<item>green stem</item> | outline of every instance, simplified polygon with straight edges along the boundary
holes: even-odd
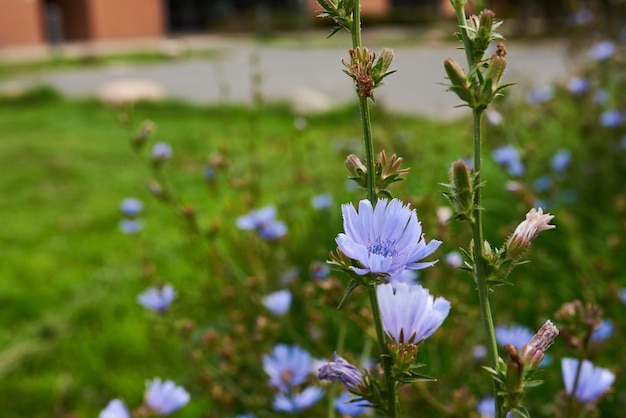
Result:
[[[468,65],[471,72],[475,64],[474,60],[472,47],[470,39],[465,28],[467,24],[467,19],[465,13],[464,6],[466,2],[465,0],[452,0],[451,2],[456,14],[459,27],[461,31],[464,48]]]
[[[481,187],[475,189],[472,231],[473,239],[474,275],[476,283],[487,342],[489,366],[496,371],[498,367],[498,353],[492,314],[489,300],[489,296],[483,251],[483,236],[481,198]],[[476,64],[473,55],[473,50],[470,38],[466,28],[467,22],[464,7],[466,0],[452,0],[451,2],[455,11],[461,34],[468,66],[468,70],[471,74]],[[474,160],[475,184],[480,185],[482,147],[481,128],[481,123],[483,110],[473,109],[474,137]],[[494,380],[494,394],[496,414],[496,418],[502,418],[504,414],[502,406],[503,399],[498,395],[498,384]]]
[[[397,397],[396,384],[391,375],[391,358],[386,343],[376,291],[376,285],[369,285],[368,289],[373,318],[379,347],[384,374],[385,383],[387,390],[387,412],[389,418],[397,418]],[[367,179],[367,190],[368,200],[375,206],[377,199],[375,175],[374,150],[369,105],[368,98],[359,96],[359,103],[364,139],[366,155]],[[362,47],[360,9],[360,0],[355,0],[354,3],[352,37],[353,44],[353,48]]]
[[[383,330],[382,321],[376,290],[376,285],[369,285],[368,288],[370,300],[379,348],[381,355],[381,361],[382,363],[387,391],[387,412],[389,418],[397,418],[397,409],[396,405],[397,397],[396,384],[391,375],[391,358],[385,340],[385,335]]]
[[[579,380],[582,367],[582,363],[586,356],[584,355],[579,357],[578,362],[574,383],[571,392],[569,396],[568,408],[568,412],[567,417],[570,418],[573,416],[575,400],[575,395],[577,388],[579,384]]]
[[[474,199],[474,208],[473,213],[474,221],[472,225],[473,244],[474,266],[474,276],[476,283],[487,342],[489,366],[495,370],[498,368],[498,354],[493,319],[489,299],[487,280],[485,268],[485,262],[482,249],[483,241],[482,215],[481,200],[481,187],[476,187]],[[476,184],[480,184],[481,161],[482,147],[481,129],[482,111],[474,110],[473,114],[474,120],[474,168],[476,179]],[[502,399],[497,395],[498,389],[497,383],[494,380],[494,397],[496,404],[496,418],[502,417]]]

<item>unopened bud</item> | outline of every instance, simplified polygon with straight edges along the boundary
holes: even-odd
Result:
[[[132,141],[133,147],[138,150],[142,148],[149,136],[154,132],[155,128],[155,124],[151,121],[144,121],[139,131],[135,136]]]
[[[502,76],[506,68],[507,63],[506,58],[506,50],[503,43],[498,43],[496,52],[492,56],[490,62],[489,67],[486,78],[491,80],[492,88],[492,92],[495,92]]]
[[[524,364],[532,368],[536,368],[541,362],[543,360],[545,351],[554,343],[554,341],[559,334],[559,330],[555,327],[549,319],[531,339],[527,344],[522,347],[521,357]]]
[[[492,10],[486,9],[479,14],[479,30],[478,37],[484,38],[488,38],[492,31],[495,18],[495,14]]]
[[[534,240],[541,231],[553,229],[557,227],[548,223],[554,218],[554,215],[544,214],[542,208],[537,209],[533,208],[528,212],[524,221],[520,223],[505,244],[507,257],[514,260],[519,258],[530,246],[532,240]]]
[[[473,220],[474,197],[473,186],[468,168],[462,159],[454,163],[450,171],[450,183],[446,185],[450,191],[444,193],[452,206],[455,218],[461,220]]]
[[[367,172],[367,168],[365,166],[357,156],[351,153],[346,159],[345,163],[348,170],[353,177],[360,177]]]
[[[444,68],[451,83],[450,90],[454,91],[461,100],[469,103],[471,100],[471,93],[469,89],[468,81],[463,69],[461,67],[455,60],[451,58],[444,59]]]

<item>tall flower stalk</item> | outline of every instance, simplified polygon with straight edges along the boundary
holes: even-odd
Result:
[[[488,354],[489,367],[494,370],[498,370],[498,355],[493,318],[489,298],[488,276],[486,270],[486,259],[483,249],[483,234],[481,196],[481,174],[482,144],[481,125],[483,113],[500,88],[496,87],[506,65],[504,46],[500,44],[498,50],[491,59],[486,74],[482,74],[476,63],[481,61],[485,51],[490,42],[502,38],[493,31],[497,26],[493,21],[493,12],[484,13],[468,22],[464,9],[467,0],[451,0],[459,25],[461,42],[463,42],[468,69],[468,75],[452,60],[447,60],[444,64],[452,85],[451,89],[472,108],[473,118],[473,143],[474,153],[473,194],[470,207],[471,215],[464,217],[471,222],[473,242],[472,246],[473,274],[479,298]],[[494,380],[494,393],[496,418],[503,418],[502,398],[499,393],[498,382]]]

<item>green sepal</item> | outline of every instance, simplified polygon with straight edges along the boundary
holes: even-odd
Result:
[[[340,309],[347,299],[352,292],[361,285],[362,285],[362,282],[358,280],[353,278],[348,285],[341,300],[338,305],[337,309]]]

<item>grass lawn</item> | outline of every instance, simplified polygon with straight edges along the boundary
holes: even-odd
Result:
[[[117,122],[115,111],[94,101],[70,102],[44,90],[20,99],[0,101],[0,163],[5,169],[1,177],[0,216],[5,220],[0,236],[4,249],[0,272],[0,324],[0,403],[9,416],[39,417],[94,416],[108,399],[126,393],[140,398],[144,380],[156,376],[179,378],[187,373],[176,338],[158,338],[158,322],[136,303],[136,295],[145,288],[140,261],[150,253],[158,267],[158,274],[179,288],[180,298],[185,301],[187,286],[198,284],[198,274],[176,258],[178,253],[190,251],[184,238],[177,231],[176,218],[151,197],[145,187],[151,173],[128,145],[126,134]],[[352,108],[309,119],[305,131],[294,129],[294,115],[281,106],[261,109],[194,107],[176,103],[138,105],[135,114],[136,122],[149,118],[157,123],[156,140],[170,142],[175,152],[168,171],[171,183],[182,190],[181,198],[195,206],[201,225],[219,224],[232,232],[235,218],[258,204],[273,203],[281,207],[307,203],[314,194],[331,193],[339,203],[358,197],[344,188],[343,161],[348,150],[360,151],[358,113]],[[402,186],[416,196],[436,190],[450,161],[459,156],[452,146],[462,134],[461,124],[443,126],[424,121],[387,118],[377,132],[379,142],[411,154],[413,165],[427,164],[429,168]],[[141,237],[126,236],[118,230],[120,200],[131,195],[145,201],[146,224]],[[208,188],[202,174],[207,156],[218,151],[226,157],[232,178],[241,186]],[[197,416],[199,403],[193,403],[180,416]],[[330,249],[331,242],[317,254],[322,260]],[[340,226],[336,212],[332,229],[337,233]],[[292,227],[297,230],[298,214],[294,210]]]

